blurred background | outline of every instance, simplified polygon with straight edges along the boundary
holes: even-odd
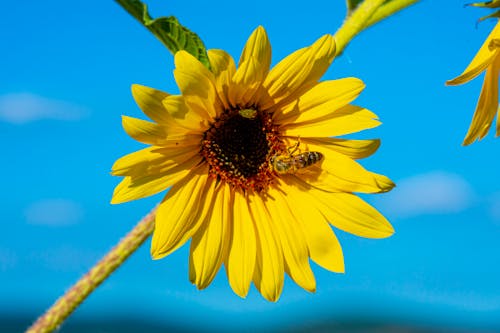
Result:
[[[464,7],[466,0],[424,1],[365,31],[336,59],[323,80],[352,76],[361,78],[368,86],[355,103],[376,112],[384,124],[378,128],[352,136],[356,138],[382,138],[382,145],[377,154],[361,162],[366,168],[390,176],[398,185],[391,193],[364,197],[394,223],[395,236],[381,240],[363,239],[338,231],[346,263],[346,274],[331,273],[313,265],[318,287],[315,295],[306,292],[287,279],[282,297],[276,304],[265,301],[253,287],[245,301],[232,293],[223,270],[209,288],[199,292],[187,278],[188,246],[160,261],[150,260],[149,241],[110,278],[64,323],[60,332],[213,331],[277,331],[434,332],[500,332],[500,141],[493,134],[469,147],[461,147],[482,86],[482,76],[462,87],[445,87],[444,82],[462,73],[495,24],[495,20],[476,24],[477,19],[491,11]],[[0,332],[21,332],[79,278],[159,201],[163,194],[130,203],[110,205],[112,191],[120,179],[109,174],[115,159],[143,147],[123,133],[120,115],[144,118],[129,92],[131,84],[138,83],[173,93],[178,93],[172,73],[173,57],[152,35],[113,1],[27,1],[3,2],[0,24],[0,169],[1,173],[0,292]],[[265,26],[273,47],[273,64],[297,49],[310,44],[324,33],[334,33],[344,20],[345,1],[273,2],[262,0],[241,3],[225,0],[209,3],[149,0],[152,17],[173,15],[202,38],[208,48],[224,48],[237,59],[247,38],[258,25]]]

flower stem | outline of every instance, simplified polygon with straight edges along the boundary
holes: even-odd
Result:
[[[356,9],[352,13],[348,15],[342,26],[338,29],[334,36],[336,43],[336,55],[341,54],[344,49],[351,40],[365,28],[365,25],[378,8],[387,0],[366,0],[356,7]]]
[[[155,208],[147,215],[106,255],[60,298],[41,316],[37,320],[25,333],[34,333],[51,332],[58,328],[61,324],[88,296],[97,287],[117,269],[131,254],[137,250],[140,246],[152,233],[154,229]]]
[[[348,13],[348,15],[342,26],[338,29],[334,36],[336,41],[336,55],[340,55],[353,38],[362,31],[367,28],[405,8],[418,2],[420,0],[394,0],[390,1],[384,0],[366,0],[356,7],[353,13]]]
[[[421,0],[393,0],[380,7],[371,17],[365,25],[365,29],[392,15],[399,11],[416,3]]]

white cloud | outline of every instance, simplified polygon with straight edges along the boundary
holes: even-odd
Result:
[[[9,93],[11,94],[0,95],[0,120],[3,121],[18,124],[22,124],[43,119],[47,119],[71,121],[75,121],[84,117],[88,114],[88,110],[83,107],[67,102],[58,100],[50,99],[30,93]]]
[[[474,199],[474,194],[472,188],[466,180],[457,174],[439,171],[432,172],[418,175],[401,180],[397,182],[397,187],[390,192],[377,198],[377,205],[385,212],[394,216],[403,217],[411,217],[426,214],[437,214],[456,213],[464,210],[469,207]]]
[[[83,209],[79,204],[73,201],[65,199],[45,199],[32,203],[25,211],[25,216],[28,223],[37,225],[58,226],[65,226],[75,224],[79,222],[83,216]]]

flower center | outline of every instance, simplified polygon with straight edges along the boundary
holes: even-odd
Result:
[[[219,179],[244,189],[254,189],[258,191],[264,191],[272,180],[273,175],[269,162],[270,158],[279,151],[282,143],[278,136],[278,131],[269,114],[264,112],[260,112],[257,108],[247,108],[243,109],[226,110],[211,126],[205,133],[201,153],[210,168],[210,173]]]

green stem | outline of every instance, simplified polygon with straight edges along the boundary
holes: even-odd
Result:
[[[139,247],[152,233],[154,229],[155,209],[154,209],[146,216],[105,256],[92,268],[42,315],[37,320],[25,333],[40,333],[51,332],[57,329],[66,318],[86,299],[88,295],[116,270],[132,253],[136,251]]]
[[[336,43],[336,55],[341,54],[344,49],[351,40],[364,29],[366,24],[375,12],[386,0],[364,0],[361,4],[357,6],[353,13],[348,16],[341,27],[337,31],[334,35]]]
[[[392,15],[400,11],[405,8],[415,4],[421,0],[393,0],[380,7],[371,17],[365,25],[364,29],[365,29]]]

